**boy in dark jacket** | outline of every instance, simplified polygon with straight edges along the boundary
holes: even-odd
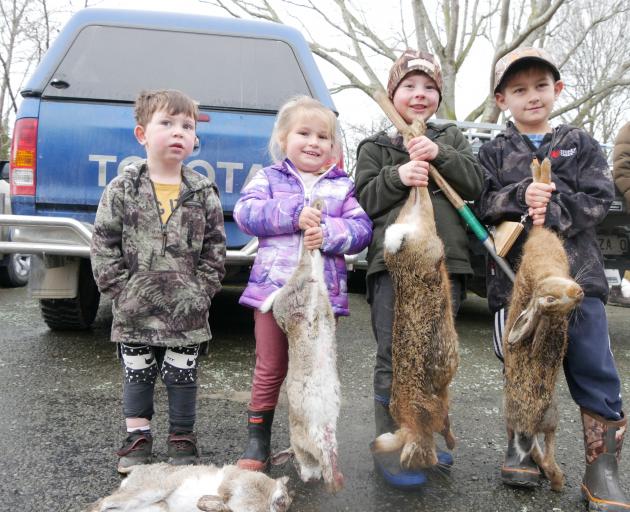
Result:
[[[198,449],[193,428],[196,414],[197,360],[200,344],[211,338],[208,315],[211,299],[220,289],[224,274],[225,238],[222,209],[215,184],[182,163],[194,151],[197,104],[179,91],[164,90],[141,93],[136,102],[135,112],[137,124],[134,133],[139,143],[145,147],[147,159],[130,165],[106,187],[98,207],[92,240],[91,259],[95,279],[100,292],[112,298],[113,318],[111,340],[118,343],[124,372],[123,405],[127,434],[119,453],[118,472],[127,473],[134,465],[150,463],[153,440],[149,424],[153,415],[153,390],[158,374],[165,383],[169,404],[168,454],[170,463],[178,465],[197,463]]]
[[[454,124],[437,125],[428,122],[426,135],[414,138],[405,148],[401,134],[381,132],[362,141],[358,148],[356,179],[357,196],[360,204],[373,221],[373,238],[368,250],[367,297],[371,307],[372,327],[377,343],[377,357],[374,372],[375,422],[376,437],[386,432],[394,432],[396,427],[389,411],[389,405],[392,380],[392,358],[391,353],[394,298],[391,278],[383,260],[383,241],[386,228],[395,221],[409,194],[410,187],[429,186],[438,233],[445,245],[446,261],[452,288],[453,310],[455,315],[465,291],[465,275],[472,274],[465,225],[446,197],[428,178],[429,161],[465,200],[476,200],[482,188],[482,172],[465,137]],[[441,99],[442,77],[439,64],[433,55],[409,49],[394,63],[390,71],[387,92],[395,107],[408,124],[418,117],[426,121],[437,111]],[[423,472],[402,471],[395,456],[386,462],[380,454],[375,454],[376,463],[386,481],[398,487],[412,487],[423,484],[426,478]],[[443,464],[452,464],[451,455],[441,452],[438,457]]]
[[[525,212],[531,221],[525,226],[543,225],[557,232],[563,240],[573,276],[583,288],[586,297],[570,319],[568,348],[564,363],[565,374],[572,397],[580,407],[584,430],[586,469],[582,485],[583,495],[593,510],[630,510],[630,505],[618,483],[618,462],[627,422],[622,410],[619,378],[611,351],[605,307],[609,290],[594,227],[605,217],[614,194],[610,171],[599,144],[583,130],[566,125],[551,127],[548,117],[563,86],[558,69],[547,51],[535,48],[518,48],[497,62],[495,69],[495,99],[500,109],[510,111],[513,119],[502,133],[480,148],[479,158],[485,173],[484,191],[476,206],[481,220],[488,225],[496,225],[505,220],[518,221]],[[488,299],[490,308],[495,314],[495,353],[502,359],[501,341],[512,285],[508,277],[489,260],[488,271]],[[522,458],[513,432],[508,432],[508,447],[502,470],[502,479],[507,485],[534,486],[540,480],[540,471],[529,455]],[[547,156],[552,164],[552,185],[533,183],[530,168],[533,157],[541,161]],[[516,268],[526,235],[521,235],[508,254],[508,260]]]

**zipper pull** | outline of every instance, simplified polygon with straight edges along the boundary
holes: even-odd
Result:
[[[165,256],[166,247],[167,241],[167,234],[166,227],[164,226],[162,226],[162,250],[161,255],[164,256]]]

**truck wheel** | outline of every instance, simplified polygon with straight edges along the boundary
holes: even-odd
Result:
[[[30,255],[18,254],[12,254],[8,256],[8,262],[6,266],[0,267],[0,285],[4,287],[21,287],[27,285],[30,274]]]
[[[97,313],[100,300],[100,295],[94,281],[89,260],[81,260],[79,274],[78,297],[70,299],[40,299],[40,307],[43,319],[51,330],[85,330],[91,326]]]

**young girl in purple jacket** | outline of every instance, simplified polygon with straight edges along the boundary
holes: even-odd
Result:
[[[289,100],[279,111],[269,145],[270,154],[276,163],[259,171],[244,188],[234,210],[234,218],[242,231],[259,238],[259,248],[246,288],[239,302],[254,309],[256,358],[248,416],[248,444],[237,464],[240,468],[258,471],[264,470],[269,463],[271,427],[280,389],[288,370],[288,345],[286,337],[277,324],[271,312],[261,313],[258,309],[269,295],[285,284],[297,266],[302,248],[321,250],[324,257],[324,271],[330,300],[335,316],[348,316],[347,277],[344,255],[358,253],[369,244],[371,237],[371,221],[355,199],[353,181],[334,163],[340,155],[337,119],[333,112],[311,97],[301,96]],[[322,205],[321,211],[311,206],[316,201]]]

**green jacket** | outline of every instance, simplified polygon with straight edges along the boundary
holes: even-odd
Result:
[[[396,220],[400,209],[409,194],[409,188],[401,182],[398,168],[409,161],[409,156],[402,142],[402,137],[398,134],[392,138],[383,131],[362,141],[357,148],[356,192],[360,204],[373,221],[373,238],[368,250],[368,275],[386,270],[383,258],[383,241],[386,228]],[[475,201],[481,192],[483,183],[483,174],[468,142],[457,126],[451,123],[443,125],[427,124],[426,136],[439,146],[438,156],[431,162],[447,181],[465,201]],[[449,273],[460,274],[472,274],[465,223],[445,196],[431,180],[429,185],[438,233],[445,245],[446,262]]]
[[[114,178],[104,191],[97,211],[91,246],[91,262],[96,282],[101,293],[112,298],[113,319],[111,341],[161,346],[181,346],[201,343],[211,338],[208,315],[211,299],[221,289],[221,281],[225,274],[224,263],[226,250],[223,216],[216,186],[207,178],[183,165],[179,200],[166,223],[162,223],[154,190],[145,161],[128,165],[121,176]]]

